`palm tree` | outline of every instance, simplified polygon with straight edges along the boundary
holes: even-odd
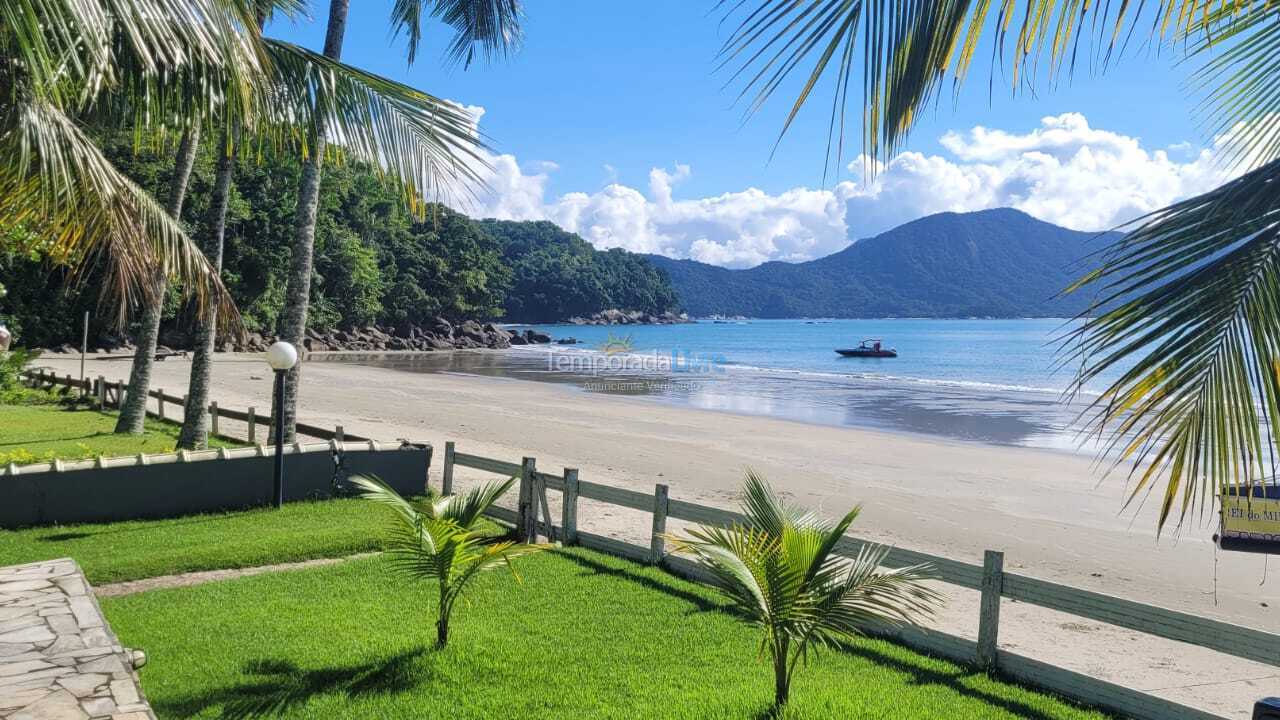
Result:
[[[216,276],[173,218],[150,196],[125,177],[105,158],[83,128],[86,124],[119,123],[127,116],[140,133],[189,128],[209,104],[220,102],[237,115],[261,71],[256,36],[245,28],[251,16],[240,0],[105,0],[89,3],[67,0],[15,2],[0,5],[0,158],[0,225],[42,238],[39,250],[48,259],[82,271],[100,262],[104,268],[101,298],[118,307],[117,322],[158,296],[157,274],[180,280],[186,293],[223,305],[234,320],[234,309]]]
[[[481,573],[502,566],[510,568],[514,577],[519,580],[511,563],[514,559],[545,549],[546,545],[530,545],[492,539],[475,528],[487,508],[510,489],[516,478],[484,484],[463,495],[438,496],[430,495],[420,503],[410,503],[380,480],[373,477],[353,477],[352,481],[362,490],[364,497],[392,508],[396,512],[387,543],[387,551],[394,566],[412,578],[437,582],[438,591],[437,622],[437,648],[447,646],[451,615],[473,579]]]
[[[159,332],[168,284],[167,274],[161,269],[153,272],[153,290],[145,299],[139,327],[134,336],[135,349],[125,403],[121,406],[114,432],[139,434],[144,431],[152,367],[157,348]],[[199,126],[193,126],[183,133],[175,160],[167,211],[175,222],[180,220],[183,203],[196,157],[200,131]],[[220,262],[213,271],[220,272]],[[207,312],[217,312],[210,306]]]
[[[486,55],[500,54],[517,45],[521,37],[520,21],[522,13],[520,0],[396,0],[391,12],[391,24],[396,35],[404,31],[408,38],[408,59],[411,64],[422,36],[423,16],[432,16],[449,25],[456,34],[448,52],[451,58],[469,65],[477,48]],[[279,338],[300,348],[306,328],[309,305],[318,200],[326,144],[333,138],[321,123],[310,136],[311,153],[305,159],[300,183],[294,242],[286,291],[285,307],[278,328]],[[350,0],[331,0],[323,55],[336,61],[340,58]],[[287,375],[283,402],[286,439],[293,439],[296,421],[296,406],[301,367],[299,362]]]
[[[857,506],[834,524],[797,507],[784,504],[761,476],[748,469],[742,499],[743,523],[726,528],[704,526],[690,531],[687,537],[673,537],[673,551],[691,553],[738,612],[762,630],[761,652],[769,655],[775,676],[774,713],[786,705],[797,664],[819,646],[829,646],[856,635],[871,623],[908,624],[928,615],[943,598],[921,583],[928,577],[925,565],[891,570],[879,569],[888,548],[866,547],[851,561],[833,554],[840,539],[861,511]]]
[[[1111,369],[1121,372],[1085,413],[1089,430],[1106,437],[1117,464],[1130,460],[1130,502],[1145,500],[1162,481],[1158,529],[1177,511],[1179,525],[1199,509],[1202,518],[1218,492],[1230,487],[1252,487],[1277,473],[1276,441],[1280,420],[1280,92],[1280,4],[1263,0],[1159,0],[1149,3],[1083,3],[1078,0],[991,3],[959,0],[919,3],[883,3],[860,0],[745,0],[721,3],[735,27],[720,54],[752,111],[766,103],[795,71],[805,79],[783,125],[782,135],[826,74],[834,80],[827,162],[843,155],[847,104],[856,62],[862,64],[862,147],[872,160],[892,155],[948,77],[958,89],[985,38],[991,43],[995,66],[1009,72],[1015,89],[1055,82],[1082,60],[1103,67],[1120,60],[1133,36],[1148,34],[1152,45],[1176,58],[1201,62],[1192,79],[1208,127],[1218,133],[1227,162],[1246,169],[1242,175],[1211,191],[1148,214],[1128,226],[1129,234],[1099,254],[1101,266],[1070,289],[1095,291],[1097,300],[1064,345],[1063,360],[1078,365],[1077,390]]]
[[[412,208],[424,194],[468,187],[480,181],[475,169],[484,165],[478,150],[481,146],[471,115],[457,105],[283,41],[263,37],[269,79],[262,96],[255,98],[256,112],[254,125],[222,130],[218,148],[219,160],[209,212],[212,232],[206,250],[210,262],[220,271],[229,201],[238,146],[247,143],[265,146],[274,154],[289,152],[307,157],[323,153],[368,164],[388,182],[402,187]],[[204,409],[208,406],[218,309],[208,306],[197,318],[192,367],[178,448],[196,449],[207,444],[208,419]],[[290,10],[284,0],[259,0],[259,27],[274,9]],[[318,150],[310,139],[319,126],[325,135],[341,140]],[[134,359],[149,364],[153,356]]]

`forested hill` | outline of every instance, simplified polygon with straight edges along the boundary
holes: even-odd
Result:
[[[855,243],[840,252],[806,263],[771,262],[747,270],[731,270],[693,261],[649,256],[653,263],[667,272],[686,312],[692,316],[733,315],[768,318],[807,317],[1059,317],[1075,315],[1086,308],[1094,295],[1083,292],[1060,298],[1059,293],[1091,268],[1089,255],[1117,237],[1069,230],[1037,219],[1014,209],[996,209],[967,213],[944,213],[925,217]]]
[[[505,263],[513,269],[504,303],[504,318],[518,322],[556,320],[589,315],[612,308],[659,314],[676,308],[676,294],[664,275],[646,257],[620,249],[598,250],[580,237],[548,221],[526,222],[483,220],[478,225],[497,241]]]
[[[427,324],[436,317],[458,320],[556,321],[616,308],[658,314],[675,308],[675,294],[663,275],[642,256],[621,250],[597,251],[578,236],[545,222],[478,221],[437,204],[419,218],[406,211],[401,194],[358,166],[334,164],[324,172],[318,217],[309,326],[318,330]],[[261,162],[245,161],[237,167],[228,219],[223,275],[249,330],[271,333],[283,306],[293,232],[299,165],[295,159],[276,158]],[[112,310],[98,307],[99,276],[91,271],[77,290],[67,291],[60,275],[39,262],[5,250],[8,245],[0,241],[0,275],[9,295],[0,298],[0,319],[33,347],[78,342],[82,311]],[[101,137],[104,150],[123,170],[157,197],[165,198],[174,154],[135,147],[129,135]],[[197,243],[209,237],[208,209],[215,168],[211,148],[206,146],[196,164],[182,219]],[[191,316],[174,295],[166,310],[163,337],[173,345],[191,326]],[[107,334],[105,321],[92,324]]]

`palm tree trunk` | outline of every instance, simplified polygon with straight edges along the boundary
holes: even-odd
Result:
[[[313,128],[310,152],[304,163],[299,188],[295,237],[292,252],[286,296],[286,303],[278,328],[279,339],[292,344],[301,352],[307,319],[313,262],[314,239],[325,144],[324,117],[317,115],[317,126]],[[324,55],[335,60],[340,59],[348,11],[349,0],[331,0]],[[302,362],[298,363],[287,373],[283,404],[284,412],[284,438],[286,442],[294,440],[296,421],[296,407]]]
[[[448,598],[448,586],[446,581],[441,578],[440,583],[439,592],[438,617],[436,625],[437,633],[437,641],[436,645],[437,649],[446,647],[448,641],[449,623],[452,606]]]
[[[206,411],[209,401],[213,354],[216,339],[217,306],[209,302],[197,324],[191,371],[184,412],[184,420],[177,444],[178,449],[202,449],[208,445],[208,417]],[[223,264],[225,229],[235,158],[235,152],[225,131],[221,139],[222,156],[219,162],[210,209],[212,233],[204,254],[219,274]]]
[[[775,677],[775,698],[774,705],[775,715],[787,702],[789,697],[790,675],[790,669],[788,664],[789,642],[785,638],[776,644],[773,660]]]
[[[159,329],[167,287],[167,277],[163,266],[159,263],[153,279],[154,296],[143,310],[140,327],[134,338],[136,348],[131,369],[126,401],[122,408],[115,429],[115,433],[143,433],[152,367],[156,350]],[[167,211],[175,220],[179,219],[194,162],[199,139],[199,128],[194,126],[184,132],[175,161],[174,173],[171,181],[169,201]]]

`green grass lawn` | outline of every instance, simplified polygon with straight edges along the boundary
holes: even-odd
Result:
[[[654,569],[582,549],[546,552],[517,562],[524,585],[497,571],[480,578],[455,615],[448,649],[434,651],[434,587],[395,576],[382,556],[322,568],[273,574],[101,600],[106,615],[123,642],[150,654],[141,679],[152,705],[161,718],[552,718],[756,718],[769,708],[773,681],[767,661],[757,656],[757,633],[726,610],[711,591]],[[860,640],[845,651],[823,651],[798,674],[787,718],[1102,718],[1100,714],[880,640]]]
[[[42,527],[0,532],[0,566],[68,556],[77,560],[92,583],[100,584],[190,571],[254,566],[324,557],[336,557],[378,549],[388,510],[368,501],[351,499],[288,503],[280,510],[268,509],[190,516],[172,519]]]
[[[114,434],[116,414],[81,408],[72,410],[57,404],[52,394],[28,392],[18,403],[0,404],[0,464],[44,462],[54,459],[73,460],[91,458],[98,455],[111,456],[164,453],[173,451],[179,431],[179,425],[148,419],[146,423],[146,433],[139,435]],[[234,443],[211,438],[210,447],[235,447]]]

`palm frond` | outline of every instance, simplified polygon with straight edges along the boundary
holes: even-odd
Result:
[[[804,653],[810,642],[826,643],[840,635],[856,634],[866,623],[877,621],[892,623],[910,622],[925,615],[942,597],[921,583],[929,577],[927,567],[921,565],[887,572],[879,567],[888,549],[866,546],[853,561],[832,555],[838,542],[860,511],[855,508],[834,524],[825,523],[780,502],[763,477],[750,471],[745,482],[744,503],[752,515],[747,524],[724,528],[703,526],[671,538],[673,551],[691,554],[712,577],[712,584],[724,594],[741,613],[766,630],[769,637],[794,641],[796,653]],[[779,651],[766,642],[769,652]]]
[[[417,49],[421,42],[424,17],[429,16],[439,20],[453,29],[455,33],[446,53],[448,61],[469,66],[474,61],[477,51],[487,60],[503,56],[519,47],[523,33],[522,28],[523,12],[521,0],[430,0],[431,8],[428,14],[423,7],[429,0],[396,0],[392,8],[391,19],[393,35],[397,37],[403,32],[407,40],[407,54],[409,65],[415,61]]]
[[[77,268],[87,268],[100,258],[105,264],[102,298],[118,308],[120,325],[129,309],[154,299],[155,286],[150,282],[157,270],[182,282],[183,288],[200,302],[217,302],[223,322],[237,322],[239,316],[215,270],[209,265],[202,252],[154,199],[121,173],[103,156],[95,142],[53,104],[41,99],[33,99],[11,110],[15,123],[0,135],[0,149],[12,160],[0,170],[0,226],[28,226],[47,237],[46,250],[51,260]]]
[[[1031,85],[1039,72],[1051,82],[1075,66],[1083,37],[1089,37],[1105,66],[1143,22],[1150,20],[1154,39],[1196,37],[1212,28],[1212,14],[1223,5],[1257,9],[1269,6],[1265,0],[1220,3],[1215,0],[1163,0],[1151,3],[1091,3],[1080,0],[1040,0],[1020,4],[1009,0],[947,0],[889,3],[867,0],[722,0],[717,6],[733,29],[719,51],[720,67],[733,70],[728,83],[739,87],[738,101],[745,101],[748,116],[759,110],[797,74],[802,81],[778,136],[779,143],[820,82],[829,80],[832,88],[826,168],[842,161],[850,84],[854,81],[855,61],[862,65],[862,150],[871,160],[892,156],[906,138],[922,109],[935,99],[948,75],[959,90],[985,37],[989,39],[993,54],[1003,62],[993,62],[993,72],[1008,68],[1014,90]]]
[[[761,530],[772,537],[780,538],[788,525],[795,526],[811,525],[817,522],[817,517],[803,508],[789,506],[784,503],[765,478],[753,469],[747,468],[744,486],[741,496],[741,508],[750,526]]]
[[[1223,138],[1222,156],[1227,164],[1252,168],[1269,161],[1280,159],[1280,5],[1270,4],[1261,7],[1246,4],[1224,3],[1208,15],[1208,28],[1194,37],[1190,53],[1193,58],[1204,56],[1209,58],[1192,77],[1191,86],[1204,95],[1199,111],[1208,120],[1208,130]]]
[[[489,165],[482,152],[484,144],[475,119],[467,109],[408,86],[344,64],[294,44],[267,39],[274,89],[262,97],[260,125],[255,131],[271,143],[297,150],[304,157],[318,150],[308,145],[318,128],[323,130],[327,151],[342,159],[364,162],[404,188],[412,209],[423,211],[422,199],[474,196]]]
[[[512,477],[504,481],[489,482],[471,489],[466,494],[449,496],[438,511],[440,517],[457,523],[460,527],[470,530],[488,508],[492,506],[498,499],[509,491],[518,478]]]
[[[1179,524],[1195,509],[1207,510],[1217,489],[1230,485],[1251,485],[1277,472],[1273,441],[1280,426],[1280,161],[1274,161],[1212,191],[1175,204],[1144,219],[1108,253],[1104,266],[1076,285],[1098,289],[1102,311],[1095,317],[1083,316],[1080,328],[1070,337],[1066,358],[1082,365],[1075,384],[1080,388],[1112,369],[1121,374],[1091,405],[1089,421],[1094,432],[1110,431],[1109,448],[1119,461],[1132,460],[1130,501],[1146,496],[1162,477],[1165,483],[1158,523],[1162,528],[1177,506]]]

